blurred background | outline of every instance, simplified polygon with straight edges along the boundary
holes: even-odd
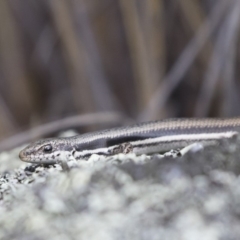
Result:
[[[64,129],[75,128],[81,132],[130,123],[174,117],[227,117],[240,115],[240,103],[239,68],[240,54],[239,50],[240,0],[68,0],[48,0],[36,1],[0,0],[0,151],[40,137],[53,136]]]

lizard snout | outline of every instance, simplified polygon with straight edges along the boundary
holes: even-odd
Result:
[[[19,157],[22,161],[27,161],[27,157],[25,151],[26,150],[22,150],[21,152],[20,150]]]

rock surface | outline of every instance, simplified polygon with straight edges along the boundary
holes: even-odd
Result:
[[[17,156],[19,149],[0,154],[0,239],[52,239],[111,240],[115,239],[144,240],[154,239],[169,240],[195,240],[240,239],[240,141],[237,139],[230,142],[221,142],[219,146],[206,148],[202,151],[194,153],[189,153],[183,157],[175,158],[160,158],[156,155],[151,157],[143,156],[137,157],[133,155],[121,155],[108,159],[99,159],[95,156],[88,161],[69,163],[70,171],[63,171],[60,165],[45,167],[26,164],[20,161]]]

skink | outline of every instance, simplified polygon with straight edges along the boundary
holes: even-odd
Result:
[[[127,153],[132,152],[138,154],[149,154],[167,151],[172,149],[184,147],[192,143],[199,142],[206,144],[216,144],[219,139],[230,138],[239,133],[240,131],[240,117],[236,118],[218,119],[215,118],[197,119],[172,119],[152,122],[142,123],[131,126],[117,128],[79,135],[77,136],[66,138],[57,138],[43,139],[31,144],[21,151],[19,155],[20,159],[27,162],[51,164],[55,163],[59,160],[67,161],[73,159],[87,159],[93,154],[109,156],[119,153]]]

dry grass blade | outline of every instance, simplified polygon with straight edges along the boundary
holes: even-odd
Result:
[[[17,128],[17,123],[16,123],[14,118],[7,105],[4,101],[0,95],[0,127],[1,125],[0,132],[0,136],[3,137],[7,136],[10,133],[14,133],[14,129],[15,131]]]
[[[240,99],[237,89],[235,78],[236,69],[235,65],[237,61],[238,41],[239,27],[240,5],[240,1],[238,1],[229,18],[229,26],[228,30],[226,34],[227,38],[226,40],[228,43],[228,48],[226,52],[225,61],[223,69],[223,74],[222,76],[224,81],[223,84],[223,98],[222,109],[220,114],[223,116],[227,116],[240,115],[239,103]]]
[[[70,10],[69,9],[69,2],[65,0],[54,0],[50,2],[52,11],[55,22],[64,51],[66,59],[66,64],[69,69],[69,77],[72,84],[72,89],[76,107],[84,112],[87,111],[91,111],[95,110],[95,106],[93,102],[92,94],[89,86],[88,77],[86,69],[86,53],[81,39],[77,38],[74,27]]]
[[[0,39],[1,61],[3,72],[4,78],[1,82],[6,86],[5,90],[1,89],[0,94],[4,95],[9,108],[8,112],[11,112],[13,108],[14,110],[16,121],[13,122],[13,118],[9,120],[9,124],[5,124],[0,127],[9,127],[9,125],[16,130],[16,122],[24,122],[29,120],[29,117],[26,113],[32,109],[32,97],[31,92],[29,88],[28,81],[28,76],[24,64],[23,54],[21,50],[20,37],[17,27],[15,23],[7,1],[3,0],[4,1],[0,1]],[[8,118],[8,114],[4,114],[4,109],[1,116]]]
[[[95,38],[90,21],[88,14],[87,8],[83,0],[80,5],[78,0],[73,0],[73,11],[75,15],[78,30],[77,33],[81,34],[83,39],[84,44],[86,53],[85,58],[86,56],[86,64],[88,76],[89,83],[96,108],[99,111],[108,111],[115,110],[119,109],[119,103],[118,101],[112,92],[108,84],[106,77],[104,73],[102,64],[97,44],[96,43]]]
[[[116,125],[123,124],[126,120],[122,115],[117,113],[111,112],[105,112],[101,113],[87,114],[83,115],[70,117],[50,123],[36,127],[28,131],[17,134],[1,142],[0,143],[0,151],[3,151],[34,140],[41,137],[63,130],[70,128],[87,126],[94,125],[112,125],[110,124]]]
[[[221,86],[219,83],[222,79],[221,73],[222,73],[224,63],[228,60],[229,48],[232,44],[233,39],[234,41],[235,34],[237,34],[236,28],[238,25],[238,16],[236,19],[236,16],[239,15],[238,0],[235,5],[234,3],[231,10],[230,9],[226,18],[224,22],[221,26],[215,46],[210,65],[208,71],[206,72],[206,76],[201,88],[196,107],[195,115],[198,117],[203,117],[207,115],[211,107],[211,104],[215,93],[219,90]],[[225,80],[229,83],[229,79]],[[238,11],[237,15],[233,12],[237,13],[235,12]]]
[[[146,39],[143,37],[146,35],[142,27],[142,23],[137,10],[137,5],[135,0],[120,0],[120,4],[123,17],[123,20],[127,36],[128,46],[129,46],[132,63],[133,67],[133,72],[135,81],[136,89],[138,97],[139,109],[143,109],[146,105],[149,100],[152,93],[152,79],[153,79],[151,70],[150,65],[149,54],[146,47]]]
[[[180,0],[179,3],[184,14],[182,15],[186,18],[187,22],[191,28],[191,30],[197,34],[196,30],[200,29],[201,26],[204,21],[205,15],[200,1],[196,0]],[[210,41],[208,41],[205,46],[199,54],[199,55],[201,62],[202,60],[203,66],[206,66],[208,64],[208,60],[212,52],[212,45]]]
[[[148,53],[148,61],[149,68],[151,72],[151,79],[148,80],[151,95],[152,95],[157,85],[161,80],[165,70],[166,53],[165,32],[164,19],[164,15],[163,0],[150,0],[145,2],[145,9],[144,7],[145,15],[144,34],[146,40],[146,44],[145,48],[147,49]]]
[[[224,38],[226,29],[226,26],[222,26],[222,28],[216,41],[214,48],[214,50],[211,61],[204,80],[201,87],[199,96],[198,97],[196,106],[195,111],[195,116],[199,117],[203,117],[207,114],[208,114],[214,95],[219,89],[220,85],[219,84],[221,79],[220,72],[221,72],[224,61],[222,50],[225,46],[225,42]]]
[[[197,34],[189,44],[183,52],[170,72],[164,79],[162,83],[158,87],[147,107],[140,115],[138,119],[142,121],[153,119],[156,119],[158,115],[162,110],[170,95],[180,82],[182,78],[187,71],[190,67],[200,51],[216,27],[223,16],[225,12],[232,3],[232,1],[227,1],[223,0],[217,4],[210,16],[205,22]]]

